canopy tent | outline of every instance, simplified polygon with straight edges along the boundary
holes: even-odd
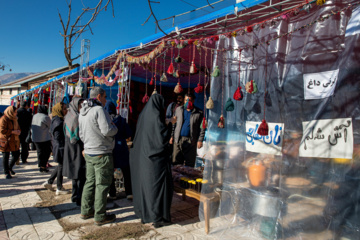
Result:
[[[105,82],[105,69],[111,73],[112,66],[127,62],[133,80],[146,83],[147,87],[160,89],[160,84],[174,87],[179,80],[183,87],[194,87],[200,82],[214,101],[206,112],[208,123],[205,146],[197,153],[205,160],[204,179],[201,193],[209,199],[217,199],[205,211],[199,207],[200,220],[213,216],[209,238],[222,238],[273,239],[277,238],[308,239],[336,239],[341,237],[359,239],[360,159],[359,111],[360,63],[357,54],[360,48],[359,29],[360,24],[359,1],[352,0],[344,1],[284,1],[246,1],[236,5],[240,12],[235,14],[232,7],[165,31],[170,35],[166,37],[160,33],[128,46],[123,46],[96,59],[78,69],[95,75],[96,69],[100,69],[98,80]],[[172,63],[182,76],[176,78],[167,73],[168,83],[158,81],[164,72]],[[76,70],[56,79],[78,78]],[[200,71],[196,74],[190,73],[192,61]],[[179,53],[183,60],[179,66],[174,62]],[[156,81],[153,86],[148,84],[154,74]]]

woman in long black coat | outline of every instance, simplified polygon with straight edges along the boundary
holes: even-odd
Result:
[[[171,132],[165,122],[165,108],[163,95],[153,94],[142,111],[137,122],[136,132],[132,147],[130,150],[130,165],[135,214],[141,219],[142,223],[146,223],[153,222],[155,227],[160,227],[171,222],[170,212],[173,190],[171,171],[171,166],[170,153],[167,146],[170,138]]]
[[[52,136],[53,156],[54,161],[58,163],[57,167],[53,171],[49,179],[43,185],[46,189],[53,190],[52,185],[55,179],[57,179],[57,186],[56,195],[69,194],[63,187],[63,172],[62,174],[63,166],[64,148],[65,142],[65,138],[63,129],[64,125],[64,117],[67,113],[67,109],[65,104],[61,102],[55,105],[52,110],[52,117],[50,129],[50,132]]]
[[[81,205],[81,200],[82,192],[86,179],[86,165],[84,157],[82,154],[84,147],[83,143],[79,137],[79,125],[78,118],[81,107],[81,103],[85,100],[79,97],[74,97],[69,105],[69,111],[65,117],[64,123],[65,139],[64,155],[63,170],[63,175],[68,178],[72,180],[72,195],[71,200],[79,206]]]

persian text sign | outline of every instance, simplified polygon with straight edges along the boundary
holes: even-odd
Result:
[[[332,95],[333,95],[336,84],[338,77],[339,69],[336,70],[317,73],[304,74],[303,76],[304,80],[304,97],[306,100],[313,99],[320,99],[328,97]]]
[[[284,125],[283,123],[268,123],[269,129],[269,136],[262,136],[257,134],[258,129],[261,123],[259,122],[246,121],[246,150],[248,151],[260,153],[266,153],[276,155],[282,155],[281,151],[282,148]]]
[[[353,135],[352,118],[342,118],[340,119],[318,120],[303,122],[303,137],[300,144],[299,156],[304,157],[332,158],[344,158],[348,159],[352,158],[353,152]]]

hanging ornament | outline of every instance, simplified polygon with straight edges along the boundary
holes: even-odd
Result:
[[[167,73],[171,75],[174,74],[174,67],[172,61],[167,71]]]
[[[173,73],[173,77],[178,78],[180,77],[179,72],[179,70],[177,70]]]
[[[208,124],[206,119],[204,116],[203,119],[201,126],[201,129],[206,129]]]
[[[193,74],[197,73],[198,72],[198,68],[197,70],[195,63],[194,65],[194,61],[192,61],[190,68],[190,73]]]
[[[246,83],[245,87],[246,91],[247,92],[251,94],[253,94],[257,92],[257,87],[256,83],[252,80],[250,82]]]
[[[176,63],[181,63],[183,60],[180,56],[179,54],[174,60]]]
[[[239,101],[241,101],[243,98],[243,94],[241,90],[242,89],[240,85],[236,90],[233,96],[234,100]]]
[[[160,78],[160,81],[163,82],[167,82],[168,80],[166,75],[165,72],[164,72]]]
[[[223,115],[221,115],[217,125],[219,129],[220,128],[224,128],[224,123],[225,119],[224,119]]]
[[[220,76],[220,71],[217,65],[214,69],[212,74],[211,75],[212,77],[216,77]]]
[[[194,88],[194,91],[199,94],[200,93],[203,91],[204,91],[204,86],[202,86],[199,82],[196,88]]]
[[[174,89],[174,92],[178,94],[179,93],[183,92],[183,89],[179,81]]]
[[[208,101],[206,103],[206,108],[209,109],[213,109],[214,107],[214,103],[211,97],[209,97]]]
[[[234,104],[231,98],[229,97],[225,105],[225,110],[229,112],[230,112],[234,110]]]
[[[154,80],[152,76],[150,83],[148,84],[150,85],[154,85]]]
[[[267,123],[265,119],[265,112],[266,98],[266,94],[267,90],[266,90],[267,70],[267,48],[266,50],[266,54],[265,75],[265,79],[264,84],[265,82],[264,93],[264,117],[261,124],[260,125],[258,129],[257,133],[262,136],[267,136],[269,133],[269,128]]]
[[[248,26],[245,28],[246,32],[251,33],[253,30],[252,26]]]

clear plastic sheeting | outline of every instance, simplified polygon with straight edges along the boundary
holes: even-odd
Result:
[[[230,239],[360,239],[360,120],[360,90],[360,41],[356,23],[359,22],[359,8],[352,8],[348,10],[281,38],[259,46],[242,50],[240,59],[238,50],[219,51],[214,57],[214,66],[218,66],[221,72],[219,77],[212,77],[210,95],[214,101],[214,108],[209,111],[208,128],[204,150],[205,168],[203,174],[208,183],[203,185],[202,194],[208,198],[211,204],[209,212],[211,218],[209,237]],[[350,1],[326,1],[325,5],[311,9],[309,13],[292,16],[288,19],[277,21],[257,31],[230,38],[221,38],[217,45],[217,49],[243,48],[248,45],[266,41],[310,23],[326,14],[343,9]],[[265,115],[270,131],[269,136],[262,137],[255,132]],[[252,94],[247,93],[245,85],[252,80],[256,83],[258,91]],[[244,96],[241,101],[233,100],[233,94],[240,85]],[[230,98],[235,106],[235,111],[226,111],[225,103]],[[222,113],[225,119],[225,128],[218,128],[217,124]],[[203,202],[199,209],[200,220],[204,220]],[[353,23],[351,29],[346,28],[351,18]],[[324,77],[330,81],[322,81]],[[344,34],[351,30],[351,34]]]

